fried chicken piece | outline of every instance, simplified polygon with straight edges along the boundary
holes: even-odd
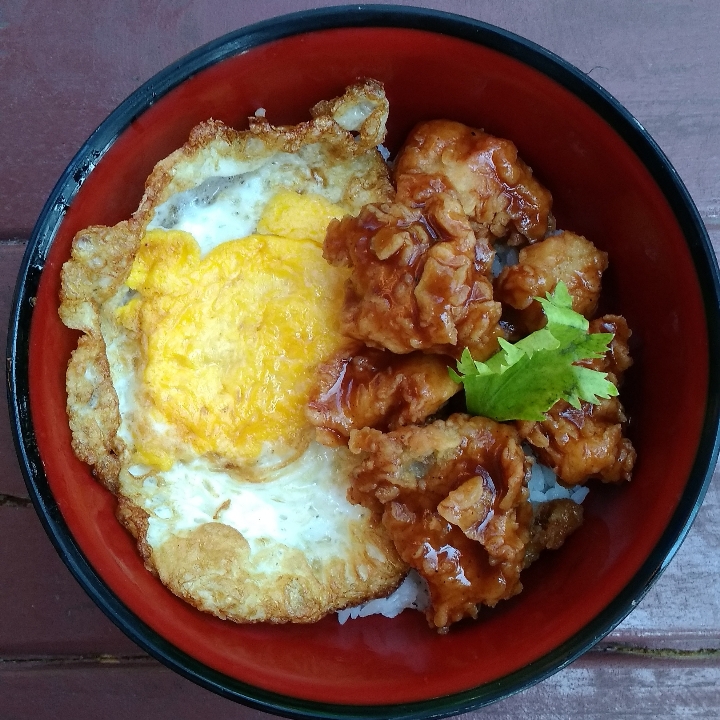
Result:
[[[317,439],[327,445],[335,445],[346,442],[351,430],[371,427],[384,431],[393,430],[405,425],[423,423],[427,417],[437,412],[461,387],[450,378],[448,371],[450,360],[441,356],[416,353],[401,355],[362,346],[354,346],[338,353],[318,367],[315,385],[311,391],[307,411],[308,418],[317,427]]]
[[[553,470],[563,482],[569,485],[581,484],[592,478],[598,478],[604,482],[618,482],[630,479],[636,456],[632,443],[622,432],[627,420],[623,407],[616,396],[594,405],[583,401],[580,408],[574,408],[563,400],[559,401],[546,413],[545,420],[538,422],[517,421],[520,436],[532,445],[540,462]],[[621,383],[623,373],[632,363],[627,344],[631,333],[623,316],[608,315],[591,321],[589,332],[613,332],[614,336],[603,358],[583,361],[579,364],[601,372],[607,372],[610,380],[617,386]]]
[[[476,617],[480,604],[491,606],[522,591],[520,576],[533,515],[524,478],[527,470],[527,462],[514,427],[484,418],[455,414],[446,421],[438,421],[423,427],[410,426],[385,434],[369,428],[351,432],[349,446],[352,452],[367,454],[354,473],[350,498],[382,513],[382,522],[389,532],[402,559],[421,574],[429,584],[431,605],[426,614],[430,626],[444,633],[452,623],[467,617]]]
[[[413,209],[397,203],[365,206],[357,217],[348,216],[330,223],[324,245],[324,257],[333,265],[351,267],[353,271],[347,287],[342,318],[342,329],[345,334],[370,346],[402,354],[418,350],[459,356],[466,345],[477,359],[484,359],[497,350],[501,305],[493,300],[492,286],[488,277],[494,255],[487,237],[477,238],[459,202],[444,192],[431,196],[423,208]]]
[[[531,242],[542,239],[548,231],[548,221],[552,204],[552,195],[532,176],[532,170],[518,156],[517,148],[511,141],[495,137],[457,122],[445,120],[436,120],[418,124],[410,134],[398,156],[395,167],[395,177],[398,201],[413,206],[422,206],[435,192],[450,192],[459,199],[466,214],[479,225],[488,229],[496,237],[503,237],[513,230],[519,232]]]
[[[583,521],[583,507],[572,500],[562,498],[553,500],[539,504],[536,508],[530,533],[530,541],[526,548],[524,563],[524,568],[528,567],[537,560],[542,551],[549,549],[554,550],[558,549],[564,544],[565,540],[581,526]]]
[[[577,364],[599,372],[608,373],[608,377],[618,388],[621,384],[624,372],[633,364],[629,351],[629,339],[632,334],[626,320],[623,316],[609,314],[592,320],[589,325],[589,333],[610,333],[614,335],[609,345],[608,350],[601,358],[590,359],[581,361]]]
[[[631,440],[623,436],[623,426],[627,420],[622,406],[617,398],[610,398],[597,405],[581,402],[581,407],[576,409],[564,401],[559,401],[546,414],[546,419],[536,423],[520,421],[518,425],[521,436],[531,444],[540,462],[552,469],[566,485],[584,484],[590,478],[598,478],[604,482],[618,482],[630,479],[636,456]]]
[[[518,312],[510,312],[509,316],[522,334],[530,333],[544,326],[546,321],[541,305],[532,298],[539,296],[544,298],[548,292],[552,292],[560,281],[565,283],[572,299],[573,310],[589,319],[595,313],[601,292],[601,278],[608,265],[607,254],[597,249],[592,242],[581,236],[566,231],[520,250],[518,264],[504,268],[495,282],[495,297]]]

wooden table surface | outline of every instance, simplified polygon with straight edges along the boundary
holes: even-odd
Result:
[[[122,99],[164,66],[207,41],[255,21],[288,12],[337,3],[270,0],[262,2],[215,0],[6,0],[0,4],[0,326],[7,326],[16,274],[35,219],[63,168],[90,133]],[[257,719],[269,716],[221,699],[172,673],[146,655],[107,620],[75,582],[51,546],[29,502],[13,448],[5,407],[0,412],[0,720],[27,718],[145,718],[182,720],[199,717]],[[715,0],[464,0],[412,3],[467,15],[509,29],[550,49],[596,79],[635,115],[662,147],[686,184],[708,228],[716,251],[720,250],[720,3]],[[630,616],[595,649],[555,676],[509,699],[462,718],[719,718],[720,714],[720,474],[716,468],[714,480],[690,534],[668,569]]]

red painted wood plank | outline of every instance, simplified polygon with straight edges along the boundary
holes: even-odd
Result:
[[[59,667],[0,667],[0,686],[2,693],[0,716],[5,720],[56,720],[61,717],[70,720],[125,720],[129,717],[177,720],[213,717],[237,720],[268,720],[274,716],[242,706],[213,694],[197,686],[153,661],[129,665],[106,664],[90,666],[82,664]]]
[[[27,497],[25,486],[18,464],[10,430],[9,418],[7,410],[6,392],[2,391],[0,395],[0,494],[8,494],[19,497]],[[6,334],[16,280],[25,248],[25,243],[0,243],[0,340],[3,350],[6,346]]]
[[[510,698],[480,710],[457,716],[458,720],[516,720],[521,717],[536,720],[596,720],[611,718],[618,720],[652,717],[656,720],[674,720],[685,717],[716,719],[720,710],[720,662],[716,659],[678,659],[642,658],[591,653],[551,678]],[[187,720],[204,717],[225,718],[236,720],[269,720],[270,715],[238,705],[194,685],[156,663],[142,663],[128,665],[120,664],[48,666],[36,667],[0,666],[3,720],[55,720],[60,717],[75,720],[125,720],[129,717],[152,718],[156,720]]]
[[[85,0],[59,5],[10,0],[3,5],[0,34],[0,96],[4,111],[0,116],[0,156],[4,165],[0,178],[0,237],[26,237],[55,181],[82,142],[122,99],[156,72],[199,45],[229,31],[284,12],[335,4],[336,0],[277,0],[260,3],[191,0],[173,8],[146,0],[128,0],[100,3]],[[508,29],[546,46],[598,80],[644,123],[676,165],[702,211],[719,218],[720,204],[716,179],[720,141],[720,103],[716,55],[716,32],[720,18],[720,5],[713,0],[661,0],[651,3],[629,3],[624,0],[555,0],[541,3],[519,0],[503,3],[462,0],[408,0],[398,4],[419,4],[468,15]]]
[[[33,508],[0,506],[0,659],[19,656],[100,654],[104,653],[117,655],[140,654],[140,649],[108,620],[85,593],[61,561],[42,528]],[[0,718],[4,718],[0,699]]]

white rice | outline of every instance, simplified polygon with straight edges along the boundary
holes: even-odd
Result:
[[[495,255],[491,269],[492,278],[497,278],[505,267],[516,265],[519,261],[519,252],[517,248],[497,241],[494,248],[495,250]]]
[[[387,162],[388,162],[390,157],[390,153],[388,149],[383,145],[382,144],[377,146],[377,150],[378,150],[382,158]]]
[[[429,591],[425,581],[416,571],[411,570],[402,583],[392,594],[385,598],[375,599],[358,606],[341,610],[337,613],[340,624],[344,624],[348,620],[375,614],[381,614],[390,618],[397,617],[404,609],[415,609],[423,612],[429,605]]]
[[[541,503],[557,499],[570,499],[580,505],[590,491],[586,486],[576,486],[568,488],[558,483],[556,474],[549,468],[533,460],[530,479],[528,483],[529,499],[535,509]]]
[[[518,264],[519,260],[519,247],[511,246],[501,241],[497,241],[494,245],[495,255],[491,269],[492,278],[497,278],[504,268]],[[560,228],[547,233],[546,238],[555,236],[564,233]]]

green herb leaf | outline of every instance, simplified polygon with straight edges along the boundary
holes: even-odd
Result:
[[[588,333],[589,323],[584,317],[572,310],[572,300],[565,284],[561,282],[547,298],[534,298],[541,303],[548,325],[514,344],[499,339],[501,350],[484,363],[475,361],[466,348],[457,364],[457,372],[450,370],[451,377],[464,385],[468,411],[473,414],[489,417],[499,421],[514,420],[542,421],[544,415],[558,400],[563,399],[578,409],[582,400],[595,404],[619,393],[605,373],[574,365],[576,361],[602,357],[613,337],[610,333]]]

